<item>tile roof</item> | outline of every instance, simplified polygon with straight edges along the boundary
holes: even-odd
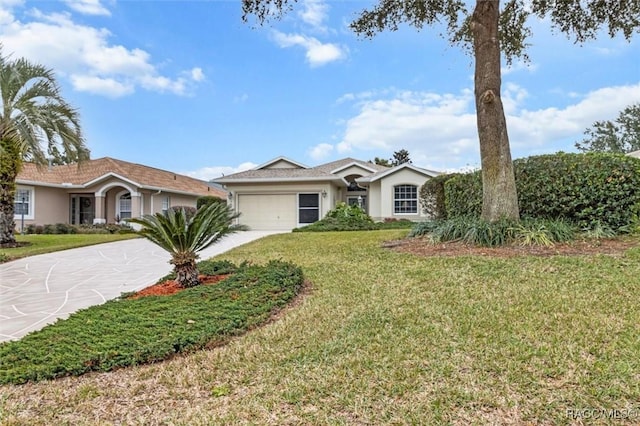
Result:
[[[226,198],[226,192],[220,189],[211,187],[208,182],[156,168],[106,157],[97,159],[89,160],[80,164],[76,164],[47,167],[38,167],[32,163],[25,163],[17,178],[18,182],[40,183],[55,186],[84,186],[101,178],[114,174],[127,179],[137,184],[141,188],[193,194],[199,196],[208,195]]]
[[[330,180],[341,179],[330,172],[353,163],[359,164],[365,167],[379,171],[383,171],[388,170],[388,167],[376,165],[376,164],[351,158],[345,158],[336,161],[304,169],[290,168],[264,169],[258,168],[222,177],[214,180],[215,182],[224,183],[228,183],[248,181],[268,181],[291,180]]]

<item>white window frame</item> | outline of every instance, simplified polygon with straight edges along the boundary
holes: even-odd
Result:
[[[24,186],[18,185],[16,189],[14,200],[14,220],[22,220],[22,214],[18,214],[15,208],[17,202],[21,203],[21,199],[18,198],[21,191],[26,191],[28,194],[28,200],[25,201],[28,206],[28,212],[24,216],[25,220],[35,220],[35,188],[31,186]]]
[[[115,199],[116,215],[120,220],[121,221],[125,221],[128,219],[133,217],[133,205],[132,201],[133,197],[130,191],[126,190],[120,192],[116,194]],[[121,212],[121,197],[129,193],[130,199],[130,217],[128,218],[123,218]]]
[[[413,184],[399,184],[393,186],[393,214],[401,216],[402,215],[417,215],[419,212],[418,203],[419,205],[418,186]],[[401,187],[412,187],[415,191],[415,198],[399,198],[396,190]],[[415,211],[407,212],[409,211],[398,211],[398,202],[415,202]]]
[[[170,201],[170,197],[168,196],[164,197],[163,196],[161,203],[161,209],[162,213],[166,214],[171,206]]]

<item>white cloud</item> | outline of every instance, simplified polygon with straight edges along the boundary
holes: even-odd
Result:
[[[193,81],[199,82],[204,80],[206,78],[202,69],[198,67],[196,67],[191,70],[190,74]]]
[[[326,158],[331,154],[333,150],[333,145],[326,143],[321,143],[311,148],[308,153],[311,158],[317,161],[322,160]]]
[[[320,0],[305,0],[303,3],[303,8],[298,14],[302,21],[309,25],[315,30],[323,33],[327,32],[327,28],[323,24],[328,17],[328,10],[329,8],[327,4]]]
[[[194,84],[204,79],[204,74],[201,69],[196,67],[188,71],[183,71],[178,78],[161,75],[152,61],[151,55],[142,49],[110,44],[109,39],[112,34],[106,28],[96,28],[74,22],[69,13],[59,13],[45,14],[35,9],[30,11],[29,22],[22,22],[13,15],[11,8],[18,5],[14,3],[0,3],[4,8],[0,13],[0,38],[3,44],[3,52],[26,58],[54,69],[59,76],[69,79],[76,90],[113,97],[132,94],[137,86],[149,90],[184,95],[189,93]],[[84,1],[76,4],[89,4],[100,5],[96,2]],[[108,91],[109,86],[115,90]]]
[[[473,91],[469,89],[457,94],[439,94],[424,92],[398,92],[386,97],[376,94],[369,99],[359,101],[357,114],[346,121],[343,137],[336,146],[336,150],[342,154],[352,151],[360,151],[362,156],[388,156],[398,149],[408,149],[414,164],[437,170],[457,168],[464,166],[478,167],[479,163],[479,152]],[[640,101],[640,83],[634,85],[611,87],[595,90],[572,99],[574,103],[562,108],[553,107],[530,110],[524,107],[529,95],[526,90],[514,84],[504,84],[503,97],[510,141],[514,158],[543,153],[572,150],[574,142],[581,139],[583,131],[597,120],[613,119],[629,104]],[[358,94],[353,94],[353,99],[359,99]]]
[[[117,98],[134,93],[135,90],[133,85],[128,83],[119,81],[109,78],[102,78],[94,76],[78,75],[80,76],[72,75],[71,77],[71,81],[76,90],[95,94],[113,98]]]
[[[111,14],[107,8],[101,4],[100,0],[64,0],[65,3],[73,10],[77,12],[89,15],[97,15],[110,16]]]
[[[228,175],[252,169],[259,165],[251,162],[244,162],[236,167],[226,166],[215,166],[205,167],[192,171],[180,172],[180,174],[207,181],[226,175]]]
[[[296,34],[287,34],[277,31],[273,31],[273,37],[277,44],[282,48],[297,46],[303,47],[306,51],[306,57],[307,61],[312,67],[325,65],[325,64],[345,58],[347,51],[346,47],[341,47],[332,43],[321,43],[317,38]]]

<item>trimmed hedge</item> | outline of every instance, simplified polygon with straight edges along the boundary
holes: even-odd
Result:
[[[456,173],[448,174],[439,175],[428,180],[425,183],[420,189],[420,201],[423,212],[432,220],[440,220],[447,219],[447,213],[445,201],[445,183],[449,180],[461,174]]]
[[[585,229],[591,229],[598,226],[604,226],[614,230],[623,229],[633,224],[640,212],[640,160],[632,157],[620,154],[598,153],[576,154],[559,153],[514,160],[514,166],[521,218],[563,219],[570,221]],[[444,183],[446,212],[449,218],[464,217],[480,217],[482,202],[482,188],[480,171],[452,177]]]
[[[560,153],[516,160],[514,164],[521,212],[522,217],[564,218],[573,221],[583,228],[590,229],[600,225],[604,225],[616,230],[631,224],[640,207],[640,160],[626,155],[597,153],[579,154],[569,154]]]

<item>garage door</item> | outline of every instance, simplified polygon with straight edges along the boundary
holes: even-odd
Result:
[[[296,194],[266,195],[240,194],[238,197],[238,211],[241,212],[240,223],[248,226],[253,230],[291,230],[297,226]]]

